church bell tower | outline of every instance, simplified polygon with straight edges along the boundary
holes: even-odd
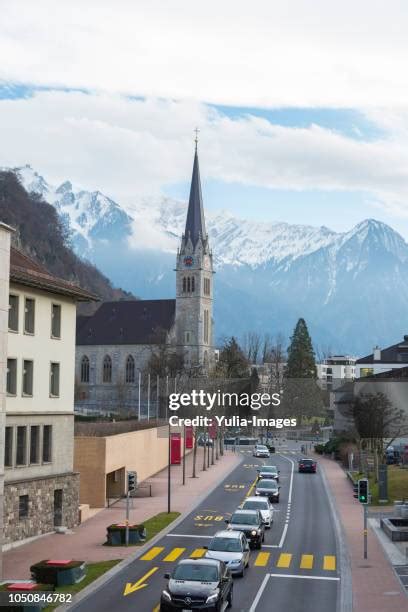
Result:
[[[185,230],[177,253],[176,274],[176,338],[178,350],[183,353],[186,368],[202,367],[205,372],[214,364],[213,326],[213,260],[206,231],[201,188],[197,144],[197,130],[196,130],[194,162]]]

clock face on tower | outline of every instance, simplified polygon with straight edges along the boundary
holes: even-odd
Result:
[[[193,266],[194,262],[194,260],[192,256],[186,256],[184,259],[184,265],[187,267],[189,267]]]

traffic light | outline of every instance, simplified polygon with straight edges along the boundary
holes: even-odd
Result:
[[[130,493],[136,491],[137,485],[137,473],[134,471],[128,471],[127,474],[127,491]]]
[[[360,503],[364,504],[368,504],[369,486],[368,479],[359,479],[358,482],[358,499]]]

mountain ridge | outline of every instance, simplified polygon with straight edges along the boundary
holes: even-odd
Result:
[[[298,317],[303,316],[308,322],[316,343],[321,344],[329,341],[334,351],[369,352],[375,344],[391,344],[406,332],[405,305],[408,298],[408,246],[403,237],[388,225],[375,219],[365,219],[346,232],[336,232],[325,226],[316,227],[307,225],[253,221],[238,218],[228,211],[206,214],[207,229],[214,254],[216,273],[215,314],[217,337],[242,334],[250,330],[282,332],[288,339]],[[174,297],[174,258],[185,223],[186,203],[166,197],[143,198],[122,206],[98,190],[90,192],[74,186],[68,179],[55,188],[29,166],[13,169],[27,190],[41,190],[42,197],[54,205],[69,230],[76,252],[97,264],[113,281],[143,298]],[[237,317],[230,295],[245,305],[245,316]]]

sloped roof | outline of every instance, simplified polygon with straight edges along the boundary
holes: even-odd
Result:
[[[374,355],[372,352],[371,354],[361,358],[356,361],[356,364],[365,364],[380,363],[387,364],[403,362],[408,362],[408,335],[405,335],[403,341],[383,349],[381,349],[380,359],[374,359]]]
[[[203,207],[200,176],[197,148],[195,153],[189,200],[185,231],[185,235],[186,241],[190,237],[194,246],[197,244],[200,234],[204,240],[206,234]]]
[[[54,293],[71,297],[78,301],[95,301],[99,298],[93,294],[81,288],[75,284],[50,274],[44,266],[35,260],[13,247],[10,252],[10,282],[12,282]]]
[[[88,317],[80,317],[77,327],[77,345],[109,345],[124,344],[128,345],[147,344],[157,344],[165,341],[166,335],[171,329],[175,320],[175,307],[176,303],[174,299],[164,299],[162,300],[140,300],[107,302],[103,303],[93,315]]]

